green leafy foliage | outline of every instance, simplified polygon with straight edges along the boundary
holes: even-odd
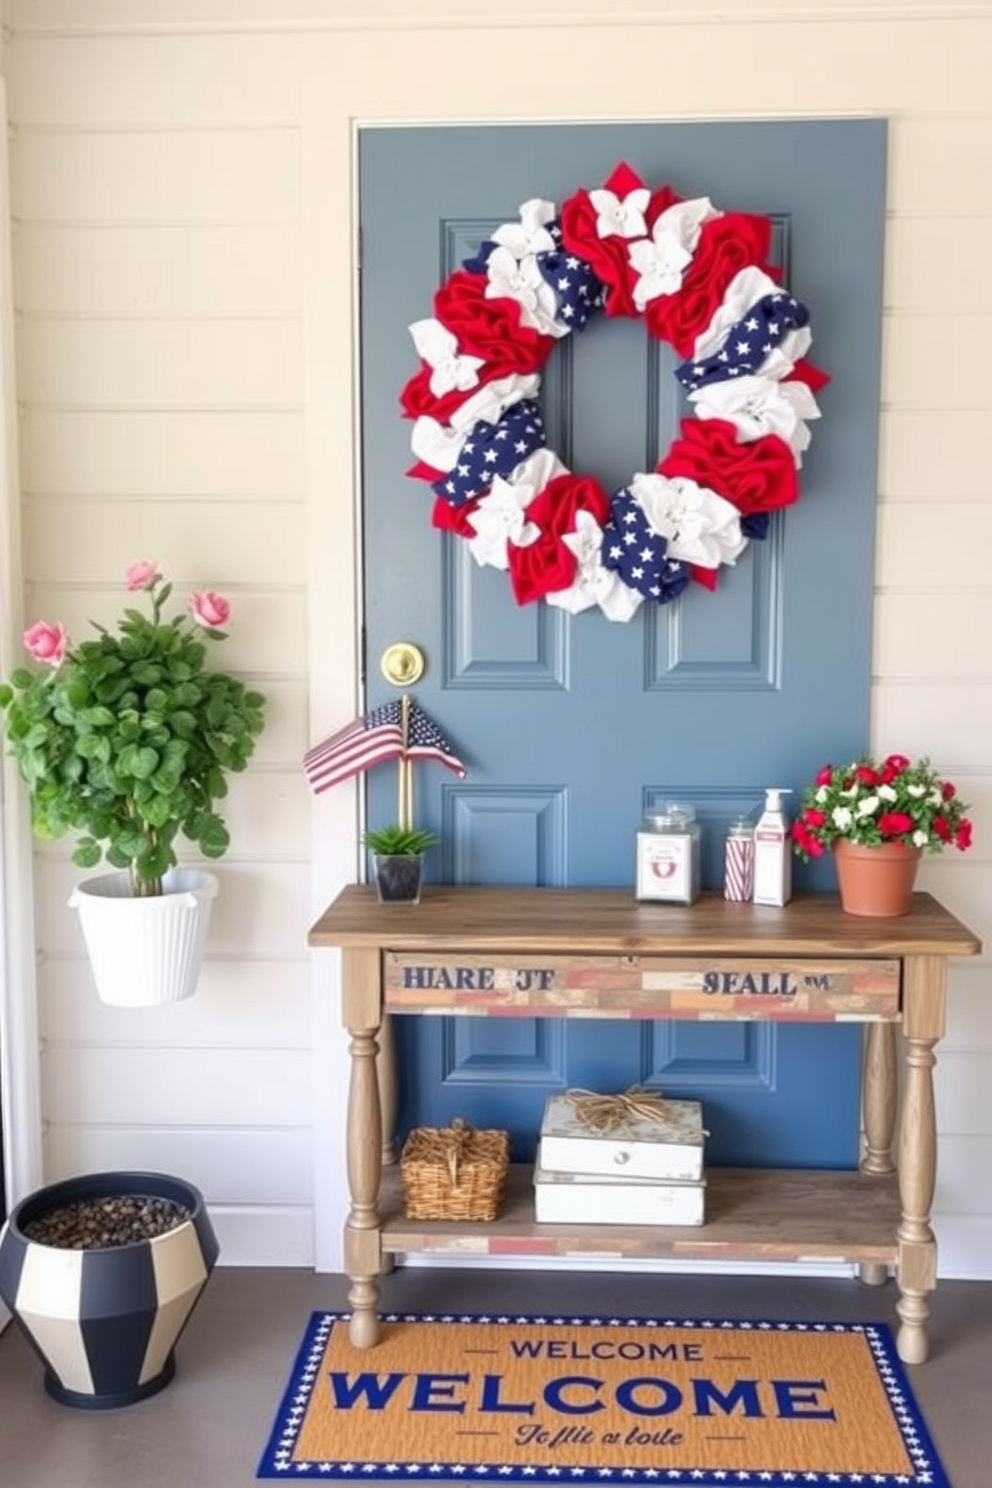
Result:
[[[227,795],[227,773],[244,771],[264,726],[266,698],[229,674],[207,668],[208,645],[224,639],[226,632],[204,622],[193,596],[192,613],[164,622],[161,611],[172,589],[150,565],[146,581],[140,586],[151,600],[151,617],[127,607],[115,633],[96,624],[97,638],[59,648],[35,670],[19,667],[0,688],[0,700],[7,745],[30,792],[33,831],[43,841],[78,833],[72,861],[81,868],[95,867],[102,859],[130,873],[135,894],[162,893],[162,876],[177,863],[175,839],[185,837],[205,858],[219,858],[228,850],[231,836],[215,804]],[[62,628],[41,626],[51,638]]]
[[[437,842],[437,836],[428,830],[392,824],[366,831],[363,840],[369,850],[381,856],[411,856],[420,854]]]

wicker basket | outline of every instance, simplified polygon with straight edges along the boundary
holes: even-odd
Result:
[[[475,1130],[460,1118],[455,1118],[450,1128],[414,1128],[406,1139],[401,1156],[401,1170],[406,1218],[422,1220],[494,1220],[498,1212],[509,1161],[509,1133],[493,1129]]]

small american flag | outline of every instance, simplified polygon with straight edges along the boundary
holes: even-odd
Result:
[[[304,770],[314,794],[318,794],[380,763],[403,756],[440,762],[462,778],[466,774],[465,768],[440,730],[416,703],[410,703],[408,709],[406,750],[403,737],[402,700],[396,700],[373,710],[362,718],[357,719],[310,749],[304,757]]]

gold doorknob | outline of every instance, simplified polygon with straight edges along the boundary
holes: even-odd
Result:
[[[380,662],[380,669],[386,680],[397,686],[409,686],[418,681],[424,672],[426,664],[424,654],[418,646],[410,642],[396,642],[387,647],[383,653]]]

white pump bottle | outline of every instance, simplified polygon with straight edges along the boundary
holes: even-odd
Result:
[[[792,896],[792,845],[789,833],[789,823],[782,806],[782,797],[792,792],[784,788],[767,788],[763,812],[755,827],[754,845],[753,903],[763,905],[780,906],[786,904]]]

